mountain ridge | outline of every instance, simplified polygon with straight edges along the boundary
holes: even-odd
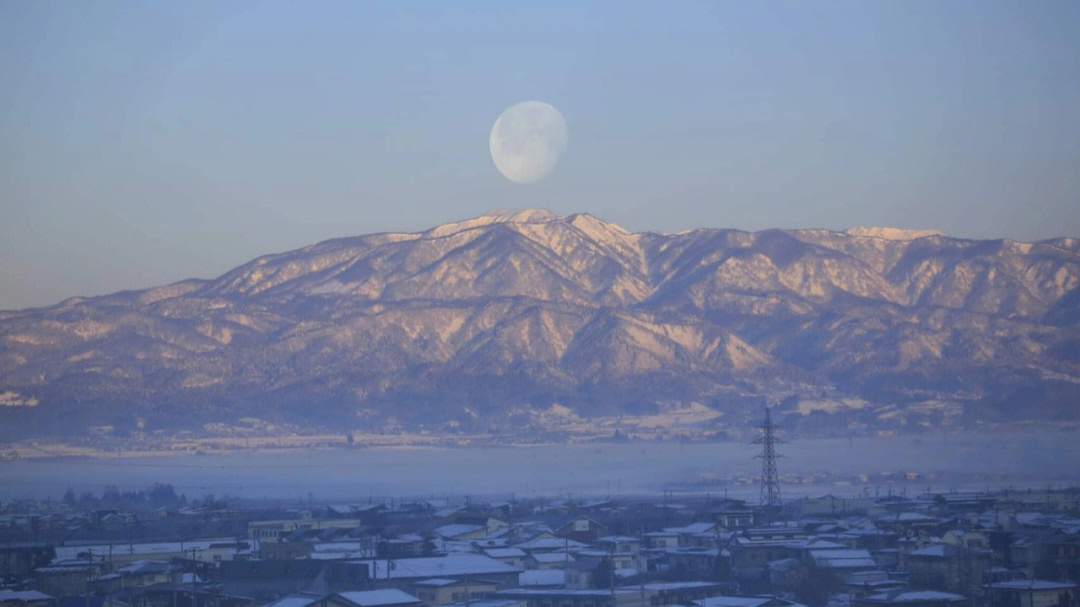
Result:
[[[1080,243],[1069,237],[1031,243],[953,238],[933,231],[871,228],[742,231],[701,228],[679,233],[631,232],[585,213],[563,216],[535,209],[499,211],[413,233],[382,233],[332,239],[287,252],[260,256],[217,277],[87,298],[71,298],[52,307],[0,312],[0,393],[5,395],[0,411],[8,436],[57,434],[56,419],[68,419],[61,431],[77,435],[99,425],[127,432],[193,430],[247,416],[303,426],[515,433],[510,411],[565,406],[582,416],[617,416],[705,403],[718,417],[691,431],[703,436],[739,433],[767,402],[794,431],[825,433],[919,431],[940,425],[966,427],[1013,422],[1074,420],[1080,388]],[[799,402],[848,402],[871,405],[800,414]]]

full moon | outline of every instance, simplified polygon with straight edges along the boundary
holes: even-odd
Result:
[[[490,135],[490,151],[494,164],[505,177],[517,183],[529,183],[537,181],[550,173],[565,150],[568,142],[568,128],[562,114],[551,105],[537,101],[527,101],[510,106],[496,120]]]

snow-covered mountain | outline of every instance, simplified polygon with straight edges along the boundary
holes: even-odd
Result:
[[[760,415],[762,403],[778,403],[783,423],[810,432],[843,432],[1041,420],[1075,421],[1080,408],[1080,240],[1065,238],[1033,243],[957,239],[933,232],[890,229],[740,231],[701,229],[678,234],[632,233],[584,213],[563,217],[534,209],[516,213],[498,212],[416,233],[378,234],[331,240],[299,250],[261,257],[212,280],[191,280],[152,289],[68,300],[50,308],[0,312],[0,438],[83,432],[90,426],[170,430],[246,418],[284,420],[312,427],[516,432],[524,412],[572,411],[575,417],[652,415],[671,407],[711,408],[709,431],[736,431]]]

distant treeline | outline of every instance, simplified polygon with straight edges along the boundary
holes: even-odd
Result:
[[[88,490],[77,496],[73,488],[68,488],[62,498],[63,502],[79,512],[90,512],[105,509],[111,509],[136,512],[151,509],[201,508],[209,510],[219,510],[227,507],[228,495],[219,500],[211,492],[200,498],[194,498],[190,502],[186,494],[178,494],[171,484],[156,483],[147,490],[127,491],[121,492],[116,485],[107,485],[99,496]]]

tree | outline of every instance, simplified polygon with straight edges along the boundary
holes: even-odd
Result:
[[[609,558],[603,558],[597,565],[593,572],[593,587],[599,589],[605,589],[611,587],[614,579],[614,570],[612,562]]]
[[[155,483],[149,492],[149,498],[150,502],[156,505],[169,505],[174,503],[178,499],[172,484],[167,484]]]
[[[102,501],[104,505],[111,507],[116,507],[120,504],[121,498],[120,491],[116,485],[109,485],[105,487],[102,496]]]
[[[96,506],[98,501],[96,497],[92,492],[86,491],[81,494],[79,498],[79,506],[85,510],[89,510]]]

